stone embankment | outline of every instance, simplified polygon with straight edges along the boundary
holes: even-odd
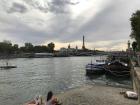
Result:
[[[124,97],[124,96],[120,94],[120,92],[130,90],[130,89],[123,88],[119,88],[107,86],[95,85],[85,85],[87,86],[82,86],[82,87],[67,91],[63,93],[62,93],[57,96],[60,101],[60,102],[64,103],[61,105],[138,105],[138,101],[136,100],[128,99]]]
[[[64,104],[62,105],[140,105],[140,56],[137,58],[139,58],[138,61],[139,67],[135,67],[131,69],[131,74],[133,85],[133,89],[130,91],[135,91],[138,95],[138,100],[134,100],[125,98],[124,96],[119,93],[122,92],[130,90],[131,89],[121,88],[113,87],[97,85],[88,85],[75,89],[68,91],[58,95],[58,99]],[[135,63],[134,65],[132,61],[133,66],[135,66]]]
[[[138,100],[139,104],[140,105],[140,67],[133,67],[135,68],[131,70],[132,79],[133,81],[132,80],[133,84],[133,88],[136,93],[137,91],[138,96]]]

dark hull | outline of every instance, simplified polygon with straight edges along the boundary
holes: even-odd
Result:
[[[122,64],[121,62],[116,61],[110,64],[111,65],[106,65],[105,68],[106,74],[109,75],[117,77],[130,77],[130,68],[129,67]]]
[[[17,66],[0,66],[1,69],[6,69],[17,68]]]
[[[104,74],[105,72],[105,70],[100,68],[94,68],[92,69],[86,69],[86,74]]]
[[[116,77],[130,77],[130,72],[128,71],[118,71],[120,72],[116,71],[106,70],[106,75]]]
[[[94,64],[90,63],[92,64],[87,64],[86,67],[86,74],[104,74],[105,72],[105,70],[103,66],[105,65],[103,64]]]

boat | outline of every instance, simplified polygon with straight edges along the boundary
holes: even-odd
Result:
[[[128,64],[125,63],[118,60],[115,60],[111,62],[104,66],[104,68],[106,72],[107,75],[118,77],[129,77],[130,75],[130,66],[129,68]]]
[[[105,72],[104,65],[107,63],[105,61],[101,62],[100,60],[98,63],[96,59],[96,63],[92,63],[92,60],[91,63],[87,64],[85,68],[86,68],[86,74],[104,74]]]
[[[96,60],[96,63],[99,64],[106,64],[107,62],[107,60],[103,59],[99,59],[101,60]]]
[[[0,69],[8,69],[17,68],[17,66],[9,65],[7,61],[6,64],[7,65],[1,66],[0,65]]]
[[[17,66],[0,66],[1,69],[6,69],[17,68]]]

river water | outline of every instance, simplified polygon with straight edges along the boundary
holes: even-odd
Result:
[[[125,80],[113,79],[109,78],[104,75],[99,76],[95,76],[89,77],[85,75],[85,66],[88,62],[89,64],[92,58],[93,63],[95,59],[99,59],[101,57],[95,56],[93,57],[70,57],[50,58],[37,58],[31,59],[25,58],[11,59],[7,62],[12,65],[16,65],[18,67],[17,68],[6,70],[0,70],[0,105],[21,105],[29,100],[30,100],[35,96],[41,94],[42,96],[46,96],[48,91],[51,90],[56,94],[72,88],[73,88],[87,84],[109,84],[115,86],[124,86],[128,87],[132,84],[130,80]],[[0,65],[4,65],[5,61],[6,60],[0,60]]]

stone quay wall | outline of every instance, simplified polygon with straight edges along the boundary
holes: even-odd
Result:
[[[138,94],[138,101],[139,105],[140,105],[140,67],[135,67],[131,69],[131,73],[133,86],[134,91]]]

